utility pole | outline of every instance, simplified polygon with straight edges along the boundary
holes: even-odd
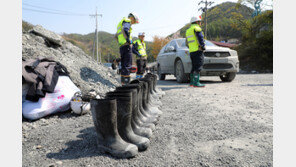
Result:
[[[93,57],[95,57],[94,55],[95,53],[95,49],[96,51],[96,59],[98,63],[98,60],[101,64],[101,54],[100,57],[100,62],[99,59],[98,44],[98,16],[102,17],[102,14],[97,14],[97,6],[96,9],[96,13],[94,15],[90,15],[91,17],[95,17],[96,22],[95,35],[93,46]]]
[[[259,16],[257,15],[261,14],[261,9],[260,5],[262,2],[262,0],[255,0],[254,5],[255,10],[254,11],[252,15],[252,17]]]
[[[205,7],[201,7],[197,10],[199,11],[202,10],[205,14],[205,20],[204,18],[205,22],[205,35],[204,33],[205,37],[206,40],[207,35],[207,13],[208,7],[212,5],[212,4],[215,2],[206,0],[202,0],[197,4],[200,5],[202,3],[206,4],[205,5]]]

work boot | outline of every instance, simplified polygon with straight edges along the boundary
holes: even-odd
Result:
[[[193,87],[193,73],[190,73],[190,85],[188,86]]]
[[[162,104],[159,99],[153,96],[152,93],[152,78],[150,76],[146,76],[145,78],[139,80],[141,80],[146,81],[148,84],[148,94],[147,101],[148,99],[147,103],[150,103],[152,107],[158,107],[162,105]]]
[[[112,156],[120,158],[128,158],[135,157],[138,153],[138,148],[136,145],[125,142],[120,136],[118,132],[117,125],[117,103],[115,99],[92,99],[91,102],[91,108],[92,116],[97,135],[97,145],[100,151],[103,151],[111,154]]]
[[[127,142],[134,144],[137,146],[139,151],[142,151],[147,149],[150,143],[149,139],[146,138],[138,135],[136,135],[132,129],[131,123],[132,111],[132,94],[129,90],[129,92],[123,93],[114,92],[110,92],[107,94],[107,98],[115,98],[117,101],[117,118],[118,130],[119,134],[122,138],[124,140]]]
[[[141,114],[149,118],[152,117],[156,118],[157,121],[152,123],[157,124],[157,122],[159,119],[160,114],[159,116],[157,113],[153,113],[153,111],[150,111],[150,110],[146,104],[147,94],[147,93],[146,89],[143,89],[147,87],[147,83],[143,81],[135,80],[131,81],[131,84],[136,84],[140,86],[139,103],[139,110]],[[145,109],[144,107],[145,104]]]
[[[133,130],[135,134],[148,138],[151,138],[152,134],[152,129],[151,129],[148,127],[142,127],[136,124],[137,123],[133,120],[135,119],[131,119],[131,123],[132,129]],[[120,92],[108,92],[107,95],[109,94],[113,94],[117,93],[119,96]]]
[[[161,111],[156,107],[151,105],[149,102],[150,97],[148,92],[149,88],[149,85],[147,79],[143,78],[144,79],[139,79],[144,81],[143,88],[143,108],[145,112],[151,115],[155,115],[159,117],[162,113],[162,111]]]
[[[200,74],[198,73],[194,73],[193,76],[193,87],[205,87],[205,85],[200,83],[199,79],[200,81]]]
[[[161,101],[160,103],[160,98],[165,94],[155,91],[156,89],[157,76],[150,73],[148,73],[145,77],[145,78],[149,78],[151,81],[150,88],[151,86],[150,91],[151,96],[155,99],[151,99],[153,102],[154,103],[158,105],[162,105]],[[156,101],[156,102],[153,101],[157,100]]]
[[[116,90],[123,90],[132,89],[136,89],[136,93],[137,97],[134,99],[136,99],[135,110],[139,112],[139,98],[141,97],[137,96],[139,95],[138,92],[140,93],[141,89],[140,85],[136,84],[127,84],[129,85],[125,85],[121,87],[117,87]],[[139,116],[143,115],[142,116],[144,117],[140,117],[143,123],[153,123],[157,121],[157,117],[152,115],[139,113],[138,117]]]
[[[121,76],[121,84],[124,85],[128,84],[130,81],[130,76]]]
[[[148,75],[152,75],[154,78],[154,83],[153,90],[158,94],[162,96],[165,95],[165,92],[158,88],[157,88],[156,84],[157,86],[157,75],[156,74],[148,73],[147,72],[146,77]]]
[[[155,125],[150,121],[149,123],[149,119],[145,116],[140,113],[139,108],[139,101],[138,97],[137,90],[136,88],[122,87],[118,87],[115,91],[114,93],[119,92],[117,93],[126,92],[132,92],[132,119],[135,123],[141,127],[148,128],[150,128],[152,131],[155,130]]]
[[[155,89],[156,84],[157,80],[157,76],[154,75],[150,73],[147,73],[145,76],[145,78],[149,78],[151,81],[152,82],[150,86],[151,88],[150,87],[150,92],[152,96],[153,97],[158,100],[162,97],[162,94],[156,92]]]

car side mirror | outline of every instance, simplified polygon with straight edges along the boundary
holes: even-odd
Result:
[[[166,50],[167,50],[167,52],[177,51],[176,50],[173,46],[168,46]]]

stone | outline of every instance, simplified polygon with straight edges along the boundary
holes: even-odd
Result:
[[[57,161],[56,164],[61,165],[62,165],[62,161]]]
[[[40,36],[57,45],[60,46],[62,45],[62,40],[63,40],[61,36],[56,34],[55,33],[45,29],[41,26],[39,25],[35,25],[37,26],[34,26],[32,30],[28,32],[30,32]]]

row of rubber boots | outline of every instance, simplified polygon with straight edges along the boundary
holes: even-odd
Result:
[[[149,73],[144,78],[133,80],[129,84],[118,87],[114,91],[106,93],[105,99],[95,99],[91,100],[91,108],[92,116],[97,134],[97,143],[99,150],[106,152],[117,158],[130,158],[135,156],[139,153],[137,152],[146,150],[150,144],[150,139],[161,114],[162,116],[162,112],[158,107],[162,105],[160,99],[165,93],[156,87],[157,76],[153,74]]]

